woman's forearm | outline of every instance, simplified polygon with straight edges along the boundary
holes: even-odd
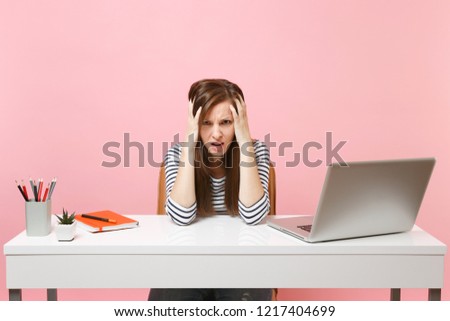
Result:
[[[182,147],[178,172],[175,180],[174,185],[170,194],[171,199],[180,205],[187,208],[192,206],[196,201],[195,188],[194,153],[194,147],[188,144],[189,143],[184,143]]]
[[[264,190],[259,176],[257,163],[256,163],[254,146],[252,141],[248,141],[240,144],[240,177],[239,200],[244,206],[249,207],[253,205],[257,202],[262,198],[264,194]]]

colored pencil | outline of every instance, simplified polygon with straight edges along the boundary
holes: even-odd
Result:
[[[28,201],[28,200],[23,191],[21,187],[17,182],[16,180],[16,184],[20,192],[25,200]]]
[[[51,183],[49,191],[48,200],[50,200],[52,196],[56,183],[56,179],[57,181],[56,177],[54,178],[53,179]]]
[[[22,179],[22,188],[24,193],[27,200],[28,202],[29,198],[26,187]]]
[[[50,185],[50,183],[49,183],[46,189],[43,197],[42,202],[45,202],[49,191]]]

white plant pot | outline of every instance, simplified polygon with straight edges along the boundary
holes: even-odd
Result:
[[[55,231],[58,241],[71,241],[74,239],[76,230],[76,225],[76,221],[70,225],[58,224],[56,225],[56,229]]]

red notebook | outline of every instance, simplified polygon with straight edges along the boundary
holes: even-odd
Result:
[[[86,214],[97,217],[113,220],[115,220],[115,223],[102,221],[100,220],[90,218],[82,217],[81,214],[77,214],[75,217],[80,227],[90,232],[95,232],[110,231],[137,227],[139,224],[139,222],[135,220],[109,210],[104,210],[95,212],[85,213]]]

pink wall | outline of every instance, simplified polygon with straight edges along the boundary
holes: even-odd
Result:
[[[59,212],[63,206],[75,212],[108,208],[124,213],[151,213],[156,208],[155,195],[158,169],[151,166],[139,167],[135,149],[130,167],[104,168],[100,163],[111,160],[102,154],[102,145],[109,141],[123,142],[123,134],[129,132],[133,141],[154,143],[154,161],[161,161],[162,142],[171,141],[176,133],[184,133],[187,108],[187,91],[193,81],[207,77],[222,77],[237,82],[245,91],[253,137],[261,138],[270,133],[274,143],[294,142],[284,157],[272,148],[272,159],[277,161],[278,213],[312,213],[316,207],[326,167],[310,168],[302,164],[294,168],[284,166],[305,143],[314,140],[324,145],[326,131],[333,132],[334,144],[342,140],[348,141],[339,154],[346,160],[357,160],[433,156],[437,158],[437,164],[418,219],[418,224],[444,242],[450,244],[448,188],[450,177],[450,94],[450,1],[267,1],[174,1],[0,1],[0,141],[1,159],[0,246],[24,229],[24,204],[14,184],[15,179],[59,177],[53,200],[54,212]],[[336,300],[385,300],[389,290],[302,290],[281,290],[279,299]],[[147,290],[62,290],[58,296],[63,300],[145,300]],[[3,254],[0,258],[0,300],[8,299],[5,284],[5,262]],[[45,298],[44,290],[25,290],[24,299],[40,300]],[[427,293],[422,290],[405,290],[404,299],[424,299]],[[450,272],[447,268],[443,299],[449,300]],[[312,160],[325,157],[324,150],[311,154]]]

